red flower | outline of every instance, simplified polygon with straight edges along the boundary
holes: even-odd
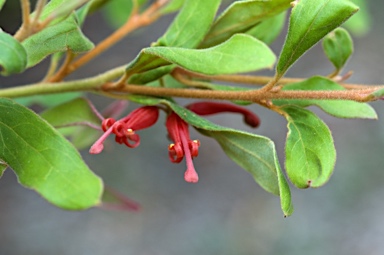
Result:
[[[183,120],[176,114],[173,111],[167,118],[166,123],[166,127],[168,131],[170,137],[174,143],[170,144],[168,148],[170,161],[174,163],[180,163],[185,156],[187,168],[184,175],[185,181],[189,182],[194,183],[198,182],[199,178],[195,170],[192,159],[198,155],[198,147],[200,146],[200,142],[197,140],[191,140],[189,133],[188,124]]]
[[[259,117],[247,109],[246,108],[231,104],[226,103],[210,102],[197,102],[186,106],[186,108],[195,113],[199,115],[207,115],[225,112],[229,112],[238,113],[242,114],[244,117],[244,122],[250,126],[254,128],[258,127],[260,125],[260,121]]]
[[[97,154],[101,152],[104,148],[103,143],[108,136],[112,133],[115,134],[115,141],[120,144],[124,144],[132,149],[140,145],[140,137],[134,132],[142,129],[147,128],[155,124],[157,120],[159,115],[159,111],[158,107],[154,106],[145,106],[137,109],[133,111],[125,117],[117,121],[115,119],[111,118],[104,119],[102,123],[102,128],[105,133],[92,145],[89,152],[92,154]]]

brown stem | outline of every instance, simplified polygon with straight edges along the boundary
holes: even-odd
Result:
[[[21,4],[22,14],[22,24],[16,33],[15,32],[14,38],[20,42],[21,42],[26,39],[29,35],[30,31],[30,1],[28,0],[20,0]]]
[[[47,1],[48,0],[38,0],[36,4],[35,11],[35,15],[31,23],[31,27],[35,27],[39,26],[39,20],[45,5],[46,5]]]
[[[351,100],[361,102],[368,101],[366,97],[376,89],[371,88],[349,91],[350,90],[340,91],[304,91],[300,90],[284,91],[267,91],[263,92],[261,89],[257,90],[243,91],[219,91],[199,89],[184,89],[172,88],[152,87],[132,85],[127,85],[119,90],[113,91],[111,90],[106,93],[113,92],[111,96],[116,95],[115,93],[119,93],[123,92],[127,93],[153,96],[193,98],[227,100],[242,100],[256,102],[277,99],[313,99],[332,100]]]
[[[61,77],[66,74],[66,72],[73,59],[74,59],[75,55],[72,51],[68,50],[66,56],[66,58],[63,64],[60,69],[59,69],[55,75],[48,79],[49,82],[55,82],[60,81]]]

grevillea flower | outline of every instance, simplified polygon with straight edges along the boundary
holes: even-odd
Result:
[[[97,154],[101,152],[104,148],[103,143],[107,137],[111,134],[115,134],[115,141],[120,144],[124,144],[132,149],[140,145],[140,138],[136,131],[149,127],[155,124],[157,120],[159,115],[159,111],[158,107],[154,106],[145,106],[137,109],[133,111],[125,117],[117,121],[113,118],[107,118],[102,121],[102,128],[104,133],[91,147],[89,152],[92,154]]]
[[[198,175],[195,170],[192,159],[198,155],[198,147],[200,146],[200,142],[197,140],[191,140],[187,123],[183,120],[176,114],[173,111],[167,118],[166,123],[166,127],[168,131],[170,137],[174,143],[170,144],[168,148],[170,161],[174,163],[180,163],[185,156],[187,168],[185,172],[184,177],[185,181],[192,183],[196,183],[199,179]]]
[[[186,107],[186,108],[195,113],[199,115],[207,115],[225,112],[229,112],[238,113],[242,114],[244,117],[244,122],[250,126],[254,128],[258,127],[260,124],[260,120],[258,116],[247,109],[246,108],[231,104],[226,103],[210,102],[196,102],[198,103],[193,103],[187,106]]]

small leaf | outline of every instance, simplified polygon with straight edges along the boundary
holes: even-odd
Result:
[[[250,35],[269,45],[270,44],[278,37],[282,30],[285,24],[286,12],[283,12],[270,18],[266,19],[247,31],[245,33]]]
[[[382,89],[380,89],[374,92],[367,96],[367,98],[371,100],[378,99],[383,99],[384,97],[384,88]]]
[[[147,2],[149,0],[109,0],[107,4],[106,4],[103,9],[102,7],[103,15],[111,26],[117,28],[121,26],[127,21],[131,14],[133,9],[134,3],[134,1],[136,1],[139,7]]]
[[[273,103],[277,105],[294,105],[298,106],[305,107],[312,105],[318,106],[327,113],[333,116],[340,118],[356,118],[373,119],[377,119],[377,115],[375,111],[369,104],[365,103],[356,102],[347,100],[273,100]],[[301,82],[289,84],[284,86],[282,90],[298,90],[311,91],[326,90],[330,91],[335,90],[345,90],[345,88],[333,81],[320,76],[316,76],[309,79],[305,80]]]
[[[0,119],[0,159],[8,165],[14,170],[18,177],[19,182],[24,186],[35,190],[51,203],[57,206],[65,209],[74,210],[86,209],[99,204],[100,202],[103,187],[101,179],[91,172],[75,148],[51,126],[32,111],[3,97],[0,101],[1,112]]]
[[[248,35],[238,34],[232,37],[227,41],[217,46],[206,49],[188,49],[173,47],[152,47],[143,49],[139,55],[127,68],[126,73],[135,73],[147,71],[162,66],[168,65],[172,63],[188,70],[209,75],[238,73],[258,70],[270,67],[275,63],[275,56],[268,46],[254,38]]]
[[[360,8],[360,11],[345,23],[345,27],[355,36],[359,36],[361,37],[365,35],[370,31],[372,24],[372,16],[370,11],[371,11],[368,5],[368,1],[366,0],[350,0],[354,3]]]
[[[87,147],[93,143],[100,135],[100,131],[94,128],[87,126],[87,124],[95,127],[99,127],[101,125],[101,121],[94,113],[86,99],[82,98],[78,98],[49,109],[41,113],[41,117],[48,121],[51,125],[59,129],[64,135],[68,137],[75,147],[79,149],[83,149]],[[70,129],[65,127],[70,126]]]
[[[51,26],[60,22],[66,19],[71,13],[82,5],[86,2],[90,1],[88,0],[50,0],[46,5],[43,10],[40,16],[39,21],[43,21],[49,17],[53,17],[54,19],[50,22],[49,26]],[[34,17],[35,13],[32,13],[31,16]],[[81,23],[79,24],[82,24],[82,20]]]
[[[4,32],[3,33],[0,28],[0,75],[8,75],[12,74],[19,73],[25,70],[27,62],[27,55],[26,51],[22,45],[15,39],[10,35]]]
[[[295,106],[285,106],[280,109],[285,112],[288,123],[288,132],[285,149],[286,157],[286,170],[289,178],[294,185],[299,188],[319,187],[325,184],[329,179],[333,172],[336,159],[336,153],[331,133],[326,124],[322,121],[312,112]]]
[[[160,13],[163,15],[171,13],[179,10],[183,5],[185,1],[185,0],[169,0],[167,4],[162,8],[161,7]]]
[[[281,78],[294,62],[326,35],[344,22],[355,13],[358,11],[358,7],[349,1],[347,0],[319,0],[315,1],[311,0],[299,0],[296,4],[291,13],[289,27],[287,37],[277,64],[277,78]]]
[[[322,44],[325,53],[328,58],[334,65],[337,71],[339,71],[342,69],[353,52],[353,42],[351,37],[345,29],[341,28],[337,28],[332,32],[327,35],[324,39]]]
[[[157,80],[166,75],[170,73],[174,67],[173,65],[169,65],[165,66],[162,66],[155,69],[151,69],[151,70],[145,72],[132,75],[128,81],[128,83],[133,84],[146,84]]]
[[[76,20],[75,15],[72,15],[63,21],[54,25],[50,26],[38,33],[28,38],[22,43],[25,48],[27,52],[28,58],[28,62],[27,66],[30,67],[35,65],[41,61],[47,56],[57,52],[63,52],[69,50],[75,53],[80,53],[88,51],[93,48],[93,43],[83,35]]]
[[[6,0],[0,0],[0,10],[1,10]]]
[[[198,47],[203,48],[211,47],[221,43],[228,39],[236,33],[242,33],[250,29],[260,22],[277,14],[289,8],[291,0],[281,0],[267,1],[252,0],[248,1],[237,1],[230,5],[219,17],[212,26],[201,45]]]
[[[100,125],[101,121],[95,114],[92,110],[87,100],[83,98],[78,98],[49,109],[41,113],[41,117],[48,121],[52,126],[65,126],[73,123],[86,122],[91,124]]]
[[[183,7],[166,32],[158,41],[156,45],[163,46],[167,46],[187,48],[194,48],[201,42],[211,25],[221,1],[219,0],[185,0]]]

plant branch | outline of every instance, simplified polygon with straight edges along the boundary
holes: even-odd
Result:
[[[348,84],[348,86],[353,86],[358,89],[345,90],[321,91],[308,91],[298,90],[284,91],[277,88],[267,91],[261,89],[257,89],[245,91],[226,91],[202,89],[188,89],[157,87],[150,87],[142,85],[137,85],[127,84],[120,88],[116,88],[109,86],[112,82],[122,76],[125,72],[125,65],[124,65],[94,77],[73,81],[54,83],[42,83],[27,85],[0,90],[0,97],[9,97],[11,98],[28,96],[40,94],[48,94],[69,92],[76,91],[85,91],[102,93],[107,96],[114,97],[129,94],[136,94],[160,97],[172,97],[195,98],[225,100],[240,100],[256,102],[256,103],[276,99],[307,99],[330,100],[351,100],[361,102],[373,101],[378,99],[369,97],[376,90],[384,88],[384,85],[378,86],[371,86]]]
[[[30,24],[30,1],[28,0],[20,0],[21,4],[22,18],[22,24],[14,36],[15,39],[21,42],[26,38],[29,36]]]

